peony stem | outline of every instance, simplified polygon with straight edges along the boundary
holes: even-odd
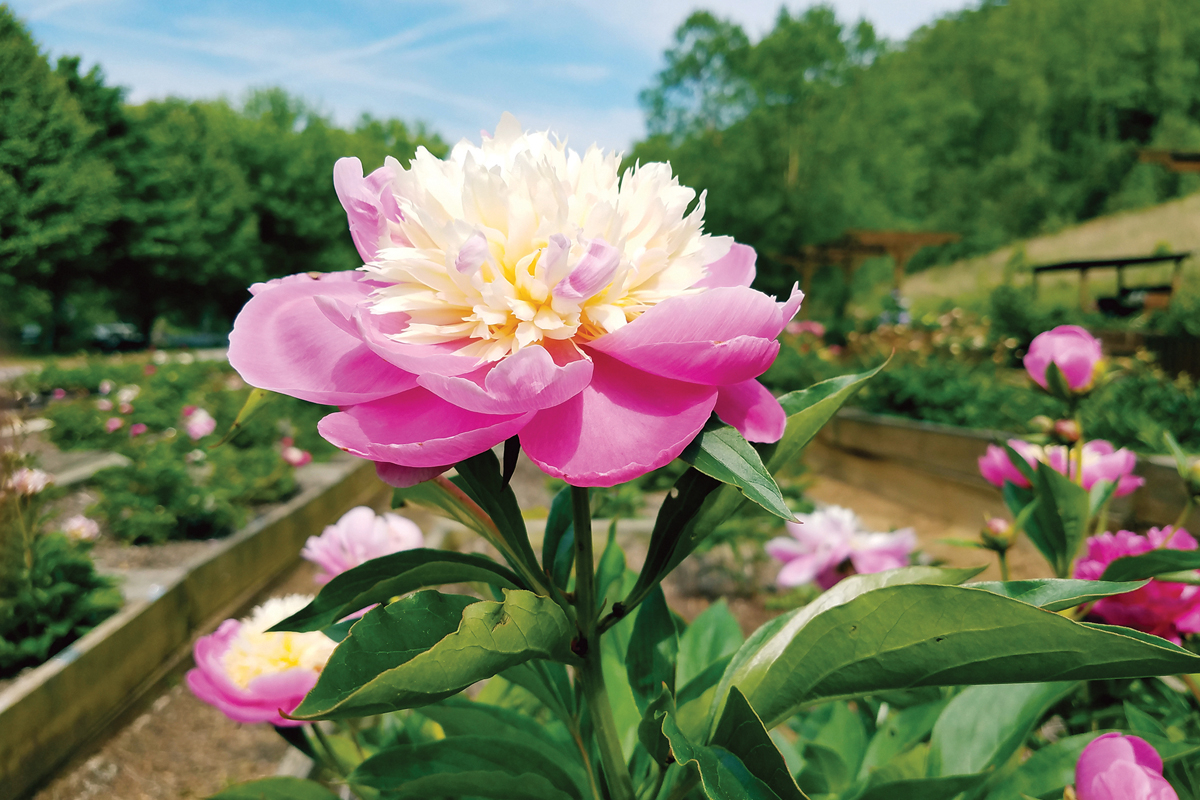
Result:
[[[999,569],[1002,581],[1008,582],[1010,578],[1010,573],[1005,550],[996,550],[999,564]]]
[[[584,660],[577,672],[591,716],[606,781],[612,800],[634,800],[635,796],[632,780],[625,761],[603,675],[600,642],[596,627],[598,612],[596,600],[595,574],[591,530],[590,496],[588,488],[572,486],[573,526],[576,561],[575,595],[578,625],[578,637],[573,649]]]

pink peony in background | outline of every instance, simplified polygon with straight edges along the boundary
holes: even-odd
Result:
[[[525,453],[544,471],[578,486],[611,486],[667,464],[692,440],[713,412],[753,441],[774,442],[782,435],[786,417],[775,398],[757,380],[779,352],[776,338],[798,309],[803,295],[796,289],[781,303],[748,287],[755,273],[753,249],[703,233],[704,197],[677,183],[667,164],[643,164],[620,175],[618,157],[593,148],[580,156],[546,133],[524,133],[508,114],[479,147],[462,141],[444,162],[419,149],[408,170],[393,159],[365,178],[357,158],[340,160],[333,181],[364,263],[362,270],[313,276],[302,274],[256,285],[230,336],[229,361],[249,384],[342,409],[320,421],[320,434],[342,449],[377,462],[381,477],[396,486],[412,485],[517,435]]]
[[[891,533],[874,533],[865,531],[858,517],[848,508],[831,506],[809,514],[796,515],[800,523],[786,523],[789,536],[775,538],[766,543],[765,548],[770,556],[785,563],[775,580],[781,588],[790,588],[815,582],[823,589],[828,589],[846,576],[842,566],[848,559],[855,573],[868,574],[909,565],[909,555],[916,549],[916,535],[912,528],[901,529]]]
[[[1077,762],[1075,772],[1075,789],[1078,800],[1178,800],[1178,795],[1163,775],[1163,760],[1154,747],[1139,737],[1110,732],[1097,737],[1085,747]]]
[[[278,726],[291,727],[303,724],[280,716],[294,710],[313,686],[336,644],[321,632],[266,632],[271,627],[307,605],[311,598],[300,595],[273,598],[256,608],[244,620],[225,620],[213,634],[199,638],[194,647],[195,668],[188,671],[185,682],[199,699],[214,706],[235,722],[244,723],[268,722]]]
[[[119,417],[110,417],[105,424],[105,430],[109,433],[113,433],[121,428],[124,424],[124,420]]]
[[[324,584],[337,575],[374,558],[405,550],[424,547],[424,538],[416,524],[406,518],[393,513],[378,515],[370,508],[361,506],[349,510],[335,523],[326,527],[320,536],[309,537],[301,553],[302,557],[323,569],[316,577],[318,583]]]
[[[1134,591],[1101,599],[1093,605],[1091,613],[1105,622],[1153,634],[1177,643],[1181,642],[1181,634],[1200,632],[1200,586],[1152,580],[1144,587]],[[1178,550],[1196,550],[1198,542],[1185,530],[1151,528],[1145,537],[1129,531],[1106,532],[1088,539],[1086,555],[1076,563],[1075,577],[1084,580],[1099,580],[1108,564],[1120,557],[1140,554],[1162,547]]]
[[[1083,445],[1083,487],[1089,491],[1100,479],[1118,484],[1114,494],[1118,497],[1128,495],[1144,484],[1145,479],[1133,474],[1136,464],[1136,455],[1126,448],[1116,449],[1106,440],[1090,440]],[[1042,447],[1017,439],[1010,439],[1007,443],[1033,467],[1045,462],[1061,474],[1067,474],[1073,481],[1078,473],[1078,464],[1071,448],[1061,445]],[[989,445],[985,455],[978,460],[981,475],[989,482],[1000,488],[1007,481],[1023,488],[1030,488],[1030,483],[1013,464],[1005,450],[997,445]]]
[[[1079,326],[1063,325],[1042,333],[1034,338],[1024,359],[1024,365],[1031,378],[1042,388],[1047,388],[1046,373],[1050,363],[1056,364],[1063,374],[1070,389],[1076,392],[1089,390],[1094,382],[1096,371],[1103,358],[1100,341]]]
[[[47,473],[39,469],[23,467],[13,472],[8,481],[8,487],[18,494],[27,495],[33,495],[42,492],[55,479]]]
[[[288,444],[282,449],[281,456],[285,462],[294,467],[300,467],[312,462],[312,456],[309,452]]]
[[[988,445],[985,455],[978,459],[979,468],[984,479],[1001,489],[1006,481],[1023,488],[1030,488],[1031,484],[1012,462],[1004,448],[996,445]],[[1035,467],[1044,456],[1043,448],[1019,439],[1011,439],[1006,443],[1027,461],[1031,467]]]
[[[185,430],[190,438],[195,441],[211,434],[215,431],[217,425],[216,421],[206,410],[192,406],[186,406],[183,410],[184,424]]]
[[[81,541],[93,541],[99,537],[100,531],[98,523],[94,520],[82,515],[75,515],[66,519],[62,524],[61,531],[69,537]]]

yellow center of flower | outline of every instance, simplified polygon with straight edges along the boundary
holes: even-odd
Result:
[[[241,688],[247,688],[255,678],[298,667],[320,672],[336,644],[321,632],[267,632],[266,629],[281,621],[308,603],[311,598],[299,594],[283,598],[273,598],[257,608],[246,618],[222,658],[222,665],[227,676]]]

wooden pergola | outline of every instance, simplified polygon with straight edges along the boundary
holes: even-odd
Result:
[[[918,232],[850,229],[837,241],[824,244],[804,246],[798,255],[773,255],[774,259],[795,268],[801,277],[802,287],[806,294],[810,293],[812,279],[817,270],[825,266],[836,266],[842,269],[848,283],[866,259],[881,256],[891,256],[894,267],[894,285],[897,290],[901,288],[907,263],[918,251],[927,246],[937,246],[959,241],[962,237],[957,233],[939,232]]]
[[[1185,173],[1200,172],[1200,151],[1188,151],[1164,149],[1154,149],[1149,148],[1139,150],[1139,161],[1143,163],[1154,163],[1164,166],[1172,171]]]
[[[1171,295],[1180,288],[1182,276],[1182,262],[1192,255],[1191,250],[1147,256],[1138,257],[1059,262],[1034,267],[1032,273],[1035,295],[1038,287],[1037,277],[1042,273],[1060,271],[1078,271],[1080,276],[1079,285],[1080,308],[1085,311],[1091,311],[1093,306],[1088,285],[1088,274],[1090,270],[1101,268],[1116,268],[1118,299],[1122,299],[1128,294],[1135,291],[1144,293],[1144,309],[1168,308]],[[1128,287],[1124,281],[1124,270],[1129,267],[1146,266],[1168,262],[1174,261],[1171,284],[1167,285],[1142,286]]]

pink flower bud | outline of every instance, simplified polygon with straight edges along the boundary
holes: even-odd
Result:
[[[55,388],[52,393],[52,397],[56,400],[61,400],[66,397],[67,393],[64,389],[60,388]]]
[[[143,375],[148,376],[154,375],[157,371],[157,367],[152,364],[146,364],[143,368]]]
[[[115,387],[115,383],[107,378],[99,382],[98,389],[100,394],[107,395],[111,393]]]
[[[1075,443],[1080,439],[1082,432],[1079,425],[1075,420],[1069,419],[1063,419],[1055,422],[1053,428],[1054,435],[1060,440],[1069,443]]]
[[[290,447],[294,445],[294,438],[290,436],[285,436],[281,438],[280,443],[283,447]]]
[[[1056,364],[1073,392],[1082,393],[1091,389],[1098,369],[1102,361],[1101,342],[1079,326],[1060,326],[1035,337],[1024,360],[1025,368],[1032,379],[1043,388],[1048,388],[1046,374],[1050,363]]]
[[[113,407],[112,401],[106,398],[101,398],[95,401],[95,405],[98,410],[105,411],[111,411]]]
[[[999,517],[992,517],[987,520],[985,524],[985,530],[994,536],[998,537],[1007,535],[1011,527],[1009,522],[1003,518]]]
[[[139,436],[147,432],[148,426],[143,423],[135,423],[130,427],[129,434],[131,438]]]
[[[282,454],[282,459],[293,467],[300,467],[306,465],[312,461],[311,453],[300,449],[294,446],[284,447]]]
[[[195,441],[213,433],[217,425],[216,421],[206,410],[192,406],[184,408],[184,415],[186,419],[185,429],[190,438]]]
[[[1178,795],[1163,776],[1163,761],[1157,751],[1147,741],[1135,736],[1126,736],[1115,731],[1098,736],[1084,748],[1077,763],[1075,773],[1075,789],[1078,800],[1178,800]]]
[[[105,428],[108,433],[112,433],[120,429],[124,424],[124,420],[119,417],[110,417],[105,424]]]
[[[119,412],[122,414],[129,414],[133,412],[134,408],[132,404],[128,402],[121,402],[118,407]]]

